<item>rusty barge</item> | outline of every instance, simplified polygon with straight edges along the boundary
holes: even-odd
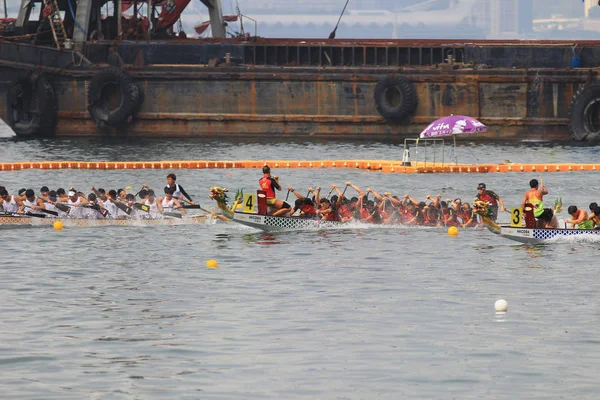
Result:
[[[23,0],[18,19],[6,22],[0,40],[0,117],[20,136],[84,137],[89,136],[150,137],[284,137],[398,141],[414,137],[434,119],[451,114],[471,115],[489,126],[489,132],[466,136],[466,140],[511,141],[589,141],[597,139],[600,128],[600,87],[597,69],[600,58],[600,41],[561,42],[557,41],[356,40],[331,39],[319,40],[268,39],[247,35],[225,39],[220,0],[201,0],[209,9],[214,39],[182,39],[168,33],[174,22],[165,22],[170,2],[153,3],[146,16],[137,18],[138,1],[134,1],[136,16],[133,21],[117,18],[123,2],[116,0],[114,16],[101,15],[105,0]]]

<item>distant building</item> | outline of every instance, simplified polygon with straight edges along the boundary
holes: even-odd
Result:
[[[527,35],[532,32],[533,10],[533,0],[486,0],[490,15],[489,38],[516,38],[522,35]]]

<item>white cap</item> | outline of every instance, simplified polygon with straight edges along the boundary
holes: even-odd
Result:
[[[69,191],[68,194],[69,197],[75,196],[76,194],[77,193],[73,191]]]

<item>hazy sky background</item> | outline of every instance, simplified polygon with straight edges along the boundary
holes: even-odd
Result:
[[[600,37],[600,8],[595,0],[491,0],[350,0],[337,32],[336,38],[400,38],[545,39],[596,39]],[[258,35],[266,37],[325,38],[332,31],[346,0],[237,0],[223,0],[223,14],[235,14],[238,4],[242,13],[257,20]],[[182,17],[183,27],[187,33],[193,33],[193,26],[208,19],[208,11],[199,0],[192,0]],[[8,0],[8,8],[10,16],[16,16],[20,0]],[[247,32],[254,33],[254,23],[246,19],[244,27]],[[231,23],[228,29],[230,33],[240,32],[239,23]]]

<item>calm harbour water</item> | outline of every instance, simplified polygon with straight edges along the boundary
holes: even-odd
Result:
[[[0,385],[4,398],[17,399],[376,399],[469,399],[562,398],[597,399],[600,395],[597,372],[600,368],[598,250],[599,243],[561,242],[543,246],[524,246],[493,235],[486,230],[461,230],[458,237],[447,236],[446,229],[357,226],[342,229],[265,234],[239,225],[212,222],[205,225],[169,227],[109,227],[4,231],[0,275]],[[121,142],[64,140],[17,141],[0,138],[0,161],[50,160],[287,159],[400,159],[401,147],[389,144],[333,142],[266,144],[207,141],[142,141]],[[509,208],[518,205],[534,174],[454,174],[400,175],[345,169],[276,169],[282,184],[302,188],[352,182],[361,187],[421,198],[430,193],[471,201],[480,181],[500,194]],[[167,172],[175,172],[185,189],[206,208],[214,207],[207,198],[210,185],[256,190],[259,170],[228,170],[48,171],[0,172],[0,183],[15,192],[20,187],[60,186],[86,189],[92,184],[109,188],[148,185],[162,188]],[[532,145],[502,146],[463,144],[456,150],[460,162],[486,162],[597,162],[598,147],[540,146]],[[591,201],[600,201],[598,174],[590,173],[544,173],[550,201],[561,195],[565,206],[573,204],[586,208]],[[507,314],[495,314],[494,301],[505,298],[510,306]],[[209,258],[219,261],[217,270],[205,267]]]

